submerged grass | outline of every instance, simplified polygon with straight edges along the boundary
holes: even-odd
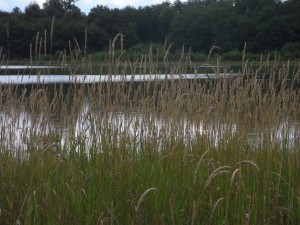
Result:
[[[135,83],[123,81],[122,85],[110,82],[90,85],[75,84],[70,86],[41,84],[36,86],[1,86],[0,93],[1,97],[0,206],[0,224],[190,224],[300,224],[300,177],[299,126],[300,98],[298,86],[300,71],[299,66],[292,69],[288,63],[279,65],[277,60],[261,62],[259,68],[253,68],[250,62],[243,58],[243,66],[237,77],[226,76],[213,80],[172,80]],[[138,65],[151,66],[153,74],[159,73],[155,60],[150,53],[140,61],[129,62],[116,55],[112,45],[109,57],[111,75],[118,74],[128,65],[135,72]],[[169,72],[184,72],[181,62],[165,68]],[[184,65],[197,70],[197,65],[186,56]],[[165,64],[170,65],[165,52]],[[78,54],[74,54],[73,59],[75,63]],[[83,68],[90,68],[87,61]],[[215,68],[216,74],[222,68]]]

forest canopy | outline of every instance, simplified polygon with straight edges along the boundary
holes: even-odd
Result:
[[[153,44],[163,44],[167,38],[169,43],[174,43],[172,47],[173,51],[184,47],[193,51],[207,53],[212,46],[219,46],[219,54],[240,52],[246,42],[248,51],[254,53],[260,53],[272,51],[279,51],[287,57],[300,58],[300,0],[281,1],[277,0],[191,0],[184,2],[177,0],[173,3],[167,1],[160,4],[138,8],[128,7],[121,9],[111,9],[106,6],[98,5],[91,9],[88,14],[83,13],[76,5],[76,0],[47,0],[42,7],[33,2],[26,6],[24,12],[16,6],[11,12],[0,11],[0,47],[7,58],[28,58],[30,46],[34,46],[37,42],[37,38],[44,41],[49,53],[54,54],[65,49],[69,50],[69,43],[74,41],[81,46],[86,46],[89,53],[104,51],[108,48],[109,40],[119,33],[124,34],[124,45],[126,49],[136,48]]]

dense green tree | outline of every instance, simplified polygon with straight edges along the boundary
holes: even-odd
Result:
[[[176,11],[177,12],[181,12],[183,9],[185,5],[181,0],[175,0],[173,4]]]
[[[54,15],[57,18],[62,18],[64,16],[65,12],[64,7],[60,0],[47,0],[43,5],[45,11],[48,16],[52,18]]]
[[[22,12],[20,8],[18,7],[14,7],[12,11],[13,14],[22,14]]]
[[[25,13],[27,16],[36,18],[40,18],[44,17],[44,12],[37,3],[33,2],[34,3],[31,3],[25,7]]]
[[[177,0],[172,4],[168,1],[158,4],[139,8],[127,7],[120,9],[111,9],[106,6],[98,5],[90,10],[87,16],[75,5],[78,0],[47,0],[41,9],[34,1],[26,6],[24,13],[17,7],[10,13],[0,11],[0,45],[3,54],[12,58],[28,57],[30,44],[34,46],[37,41],[46,43],[47,49],[51,48],[53,53],[69,48],[69,43],[74,46],[75,38],[80,47],[84,47],[86,30],[88,35],[87,46],[89,52],[107,50],[109,39],[113,39],[116,34],[122,33],[124,37],[124,48],[130,48],[136,46],[145,46],[149,43],[164,43],[167,37],[168,43],[174,43],[172,50],[180,49],[184,46],[198,52],[208,52],[212,46],[216,45],[220,47],[219,52],[241,51],[246,41],[248,51],[255,52],[282,50],[287,55],[298,55],[290,50],[292,46],[297,46],[300,41],[300,0],[294,0],[281,1],[277,0],[190,0],[186,2]]]
[[[75,3],[79,0],[47,0],[44,4],[44,8],[48,16],[53,17],[51,16],[61,17],[71,11],[77,10],[78,12],[78,8],[75,5]]]
[[[66,14],[67,17],[78,20],[78,21],[82,21],[85,20],[85,16],[77,6],[73,5],[68,11]]]
[[[117,11],[115,16],[119,18],[118,22],[118,26],[120,26],[120,28],[119,32],[123,34],[124,36],[124,42],[125,48],[127,48],[135,44],[140,42],[139,37],[137,30],[138,25],[137,22],[137,9],[127,6],[129,7],[126,7],[122,10]]]
[[[68,11],[74,10],[75,3],[79,0],[60,0],[61,3],[64,9],[65,13],[70,12]]]

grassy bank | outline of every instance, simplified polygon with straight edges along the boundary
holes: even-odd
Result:
[[[292,68],[288,62],[281,64],[275,59],[258,62],[256,67],[244,59],[238,76],[233,79],[227,77],[214,80],[190,81],[185,80],[160,82],[156,81],[137,83],[125,82],[121,85],[112,83],[88,85],[75,84],[67,87],[60,85],[52,87],[45,85],[25,87],[1,86],[1,109],[0,224],[194,224],[300,224],[300,176],[299,129],[300,95],[298,87],[299,67]],[[108,60],[113,75],[128,66],[134,71],[138,63],[123,61],[111,54]],[[143,66],[152,66],[155,74],[155,59],[146,56]],[[171,72],[182,69],[179,62],[173,65]],[[197,69],[188,58],[184,58],[187,65]],[[84,68],[89,68],[85,58]]]

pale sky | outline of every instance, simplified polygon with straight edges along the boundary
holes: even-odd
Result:
[[[77,1],[76,6],[80,8],[81,10],[82,11],[88,14],[91,8],[95,7],[97,5],[102,5],[107,6],[110,8],[123,8],[129,5],[138,8],[136,7],[143,6],[147,6],[157,4],[164,2],[164,0],[81,0]],[[0,10],[3,11],[11,12],[13,8],[17,6],[24,12],[25,6],[27,6],[29,3],[34,2],[38,3],[41,7],[42,9],[43,3],[47,0],[0,0]],[[170,0],[169,2],[174,2],[174,0]]]

